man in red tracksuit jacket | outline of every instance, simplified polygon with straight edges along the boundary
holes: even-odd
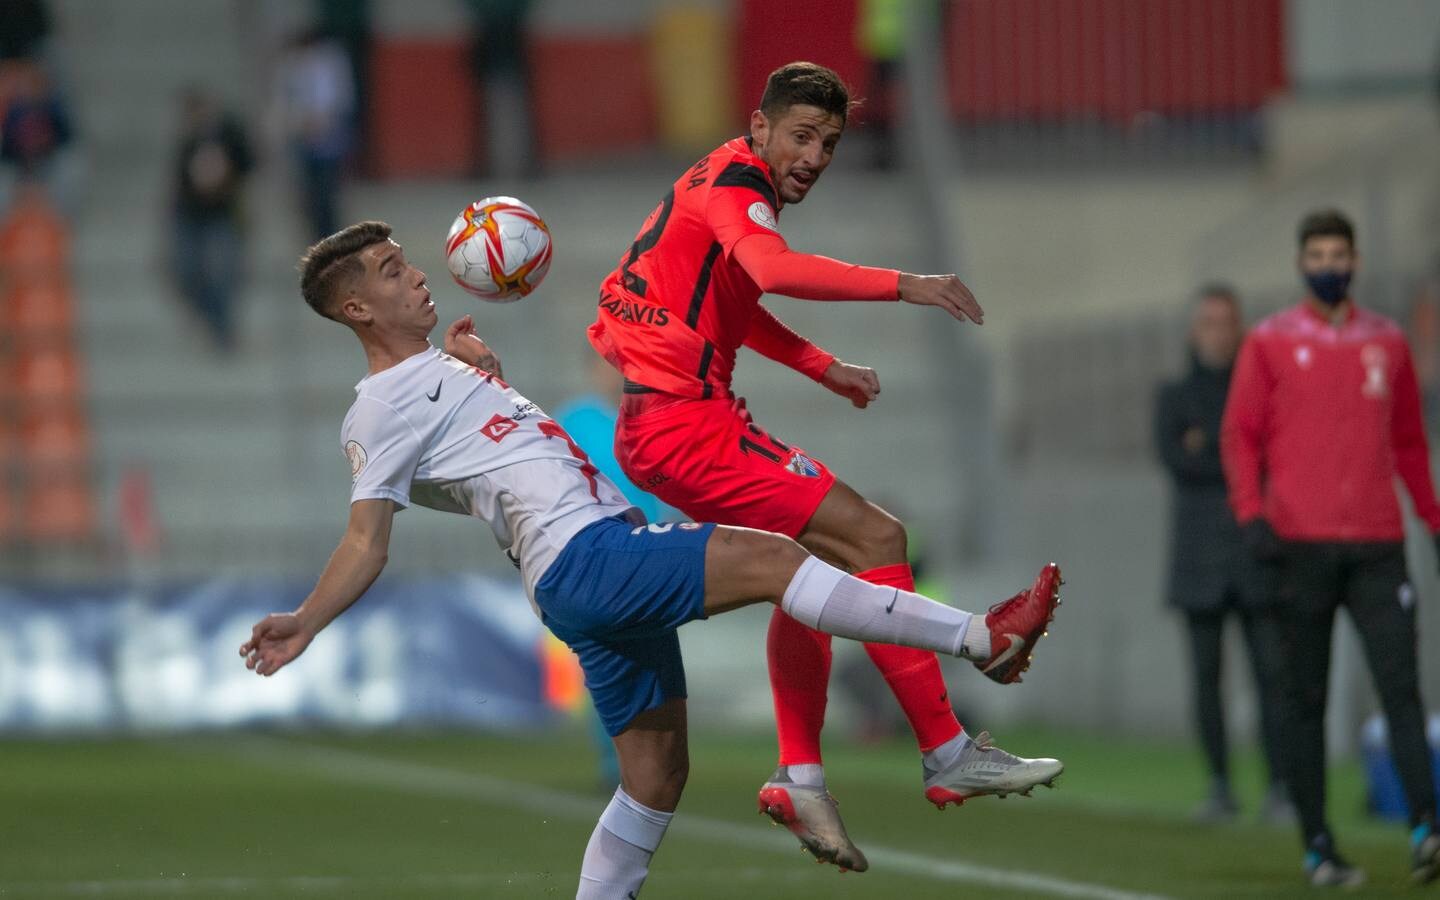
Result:
[[[1406,576],[1401,509],[1392,484],[1398,473],[1431,533],[1440,532],[1440,507],[1435,496],[1415,374],[1406,340],[1395,322],[1355,305],[1348,288],[1357,262],[1352,224],[1339,211],[1323,210],[1304,217],[1299,230],[1299,269],[1309,291],[1301,303],[1267,318],[1252,331],[1240,350],[1222,422],[1221,446],[1230,502],[1249,551],[1278,570],[1278,609],[1282,622],[1282,655],[1288,705],[1282,727],[1285,765],[1306,848],[1305,869],[1313,885],[1353,885],[1363,882],[1365,874],[1340,858],[1326,822],[1324,723],[1332,626],[1337,608],[1346,606],[1357,628],[1389,724],[1390,742],[1411,812],[1412,878],[1421,883],[1440,875],[1440,838],[1435,825],[1436,799],[1418,685],[1415,593]]]

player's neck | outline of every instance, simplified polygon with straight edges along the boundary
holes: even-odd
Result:
[[[407,336],[361,334],[360,340],[366,354],[369,374],[373,375],[391,368],[409,358],[430,348],[428,336],[411,337]]]
[[[1331,325],[1336,326],[1344,324],[1348,319],[1354,307],[1353,298],[1347,297],[1339,303],[1332,306],[1324,303],[1312,295],[1306,295],[1305,304],[1315,315],[1328,321]]]

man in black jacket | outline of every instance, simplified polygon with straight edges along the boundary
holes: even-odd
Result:
[[[1217,283],[1203,288],[1195,304],[1190,327],[1190,370],[1185,377],[1160,387],[1155,418],[1155,437],[1161,459],[1174,481],[1174,494],[1169,603],[1186,615],[1193,664],[1195,716],[1211,779],[1211,794],[1197,812],[1197,819],[1214,822],[1233,820],[1238,811],[1230,784],[1221,691],[1223,625],[1229,614],[1238,614],[1249,650],[1260,698],[1262,740],[1270,774],[1270,787],[1261,816],[1272,821],[1288,819],[1292,813],[1280,777],[1276,687],[1275,622],[1267,612],[1272,596],[1263,574],[1242,550],[1240,533],[1229,508],[1219,449],[1220,425],[1233,363],[1243,335],[1239,303],[1232,288]]]

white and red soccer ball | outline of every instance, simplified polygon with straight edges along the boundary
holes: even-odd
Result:
[[[456,283],[476,297],[491,302],[513,302],[531,293],[546,276],[552,257],[551,235],[545,222],[532,207],[513,197],[495,196],[471,203],[457,216],[448,233],[445,246],[448,267]]]

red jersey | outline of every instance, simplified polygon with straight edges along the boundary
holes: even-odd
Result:
[[[1233,512],[1241,523],[1263,516],[1280,537],[1291,540],[1332,542],[1395,541],[1404,539],[1401,513],[1393,479],[1398,473],[1411,496],[1417,513],[1433,531],[1440,531],[1440,508],[1435,499],[1415,373],[1405,338],[1395,322],[1368,310],[1356,309],[1337,327],[1302,303],[1263,320],[1246,339],[1237,359],[1222,424],[1221,451]]]
[[[778,214],[781,205],[766,164],[751,151],[748,139],[737,138],[722,145],[683,174],[648,218],[618,267],[601,282],[597,318],[588,331],[593,347],[632,382],[667,394],[699,399],[728,396],[736,352],[744,344],[817,380],[835,358],[785,327],[759,303],[763,287],[826,299],[896,299],[897,271],[846,265],[820,257],[790,253],[778,235]],[[779,258],[788,277],[767,274],[777,266],[764,267],[760,284],[736,257],[736,244],[757,234],[766,236],[783,255],[764,242],[751,242],[763,250],[750,252],[761,264]]]

